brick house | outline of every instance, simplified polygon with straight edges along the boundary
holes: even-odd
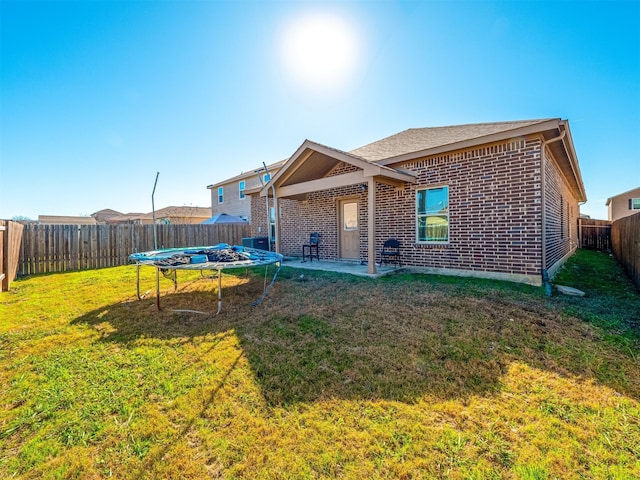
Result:
[[[424,272],[495,278],[540,285],[545,274],[552,277],[557,269],[576,249],[579,206],[586,198],[568,121],[558,119],[475,124],[407,130],[354,150],[347,152],[306,140],[272,178],[266,188],[255,188],[245,193],[251,196],[252,234],[258,236],[272,232],[278,251],[289,256],[299,256],[312,231],[321,233],[320,253],[322,259],[354,261],[366,264],[369,273],[375,273],[379,253],[385,240],[395,238],[401,242],[402,265]]]

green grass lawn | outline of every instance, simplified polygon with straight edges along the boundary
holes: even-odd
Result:
[[[11,291],[0,295],[0,478],[213,478],[284,479],[351,478],[355,479],[472,478],[477,479],[640,478],[640,296],[609,255],[580,250],[563,268],[555,281],[585,290],[586,297],[544,296],[544,289],[504,282],[408,274],[372,279],[284,268],[263,303],[251,306],[263,290],[264,268],[223,275],[225,301],[222,315],[171,311],[181,309],[216,312],[216,282],[181,272],[178,292],[163,279],[163,312],[157,312],[153,295],[139,302],[135,297],[135,266],[37,276],[14,282]],[[142,268],[143,290],[154,289],[154,269]]]

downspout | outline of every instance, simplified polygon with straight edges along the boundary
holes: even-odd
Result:
[[[375,224],[376,202],[376,183],[374,177],[370,177],[368,180],[368,248],[367,274],[376,274],[375,255],[375,249],[376,231]]]
[[[578,202],[578,226],[579,224],[578,233],[578,248],[582,248],[582,220],[580,212],[580,207],[586,203],[586,201],[584,202]]]
[[[565,128],[559,136],[543,141],[541,145],[541,227],[542,257],[541,268],[542,282],[545,287],[545,292],[547,296],[551,296],[551,285],[547,269],[546,235],[546,197],[545,193],[546,185],[545,158],[545,154],[546,146],[552,143],[562,140],[566,134],[566,130]]]
[[[267,222],[266,227],[268,241],[269,249],[271,242],[271,236],[269,222],[269,196],[267,190],[265,197],[265,208],[266,206],[265,214],[265,218]],[[263,178],[261,174],[262,170],[256,170],[255,173],[257,173],[260,182],[263,189],[266,185],[263,180]],[[263,164],[266,170],[266,166],[263,162]]]
[[[277,253],[280,251],[279,238],[279,214],[276,193],[275,185],[271,181],[271,176],[265,163],[263,162],[264,171],[269,175],[270,179],[272,193],[273,197],[274,211],[274,222],[275,250]],[[268,198],[269,196],[267,191],[266,199],[267,205],[267,227],[268,233],[269,249],[271,246],[271,231],[269,227],[269,215]],[[262,181],[262,177],[260,177],[263,187],[269,183],[265,184]]]

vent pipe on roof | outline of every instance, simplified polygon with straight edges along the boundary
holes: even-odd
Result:
[[[566,129],[563,129],[561,134],[548,140],[544,140],[541,145],[541,231],[542,263],[541,268],[542,282],[545,287],[545,292],[547,296],[551,296],[551,285],[547,269],[547,257],[546,234],[546,197],[545,192],[546,184],[545,161],[545,150],[547,145],[562,140],[566,134]]]

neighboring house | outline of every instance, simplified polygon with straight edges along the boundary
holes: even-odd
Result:
[[[150,223],[148,222],[143,222],[143,220],[147,214],[143,213],[128,213],[111,217],[107,219],[105,223],[110,224],[116,224],[120,225],[127,224],[137,224]]]
[[[632,215],[640,212],[640,187],[611,197],[607,199],[606,204],[608,208],[608,220],[614,221],[624,217]]]
[[[176,206],[170,206],[155,211],[155,219],[156,223],[165,224],[198,224],[210,218],[210,208],[206,207]],[[152,212],[142,216],[142,224],[153,224],[154,213]]]
[[[96,221],[94,217],[88,216],[89,217],[79,216],[65,216],[43,215],[38,215],[38,223],[48,225],[60,224],[71,225],[95,225]]]
[[[212,207],[210,216],[214,216],[220,213],[224,213],[239,217],[251,222],[251,203],[250,199],[245,192],[254,190],[260,187],[276,174],[285,161],[281,161],[267,166],[266,169],[263,167],[250,172],[246,172],[218,183],[207,186],[211,191],[211,201]]]
[[[96,222],[100,224],[104,224],[108,222],[109,219],[123,215],[122,213],[111,209],[103,209],[90,215],[95,218]]]
[[[170,206],[155,211],[155,218],[156,224],[195,224],[200,223],[210,218],[210,207]],[[106,223],[111,224],[153,224],[154,212],[147,213],[131,213],[112,217],[108,219]]]
[[[219,225],[240,224],[244,225],[248,224],[247,220],[240,217],[229,215],[225,213],[220,213],[202,222],[202,224],[215,225]]]
[[[299,255],[311,232],[321,233],[320,254],[322,259],[358,261],[367,265],[369,274],[375,272],[379,253],[385,240],[395,238],[401,241],[401,264],[426,272],[474,276],[509,280],[539,285],[559,267],[576,250],[579,204],[587,200],[567,120],[555,119],[535,120],[410,129],[349,152],[343,151],[306,140],[272,178],[269,187],[245,192],[251,196],[252,236],[264,235],[265,228],[274,233],[276,248],[285,255]],[[265,196],[270,197],[268,219]]]

